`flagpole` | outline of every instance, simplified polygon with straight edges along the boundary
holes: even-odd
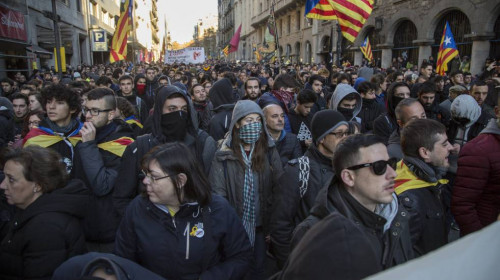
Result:
[[[276,2],[276,0],[273,0],[271,8],[271,15],[269,16],[272,16],[274,24],[275,37],[276,45],[276,50],[278,55],[277,57],[279,65],[281,66],[281,55],[279,47],[279,41],[278,32],[276,24],[276,19],[274,13],[274,9]]]
[[[135,43],[135,38],[134,21],[134,8],[133,10],[134,5],[132,2],[131,9],[131,24],[132,42],[132,62],[135,66],[135,57],[136,57],[134,45]],[[134,0],[130,0],[132,1]]]
[[[337,44],[336,48],[337,62],[336,66],[341,67],[342,63],[341,64],[341,59],[342,45],[341,47],[342,41],[342,35],[340,25],[337,20],[337,25],[336,23],[337,29]],[[333,25],[332,28],[333,30]]]

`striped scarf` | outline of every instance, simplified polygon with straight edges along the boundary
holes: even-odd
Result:
[[[240,145],[241,151],[245,165],[244,181],[243,192],[243,215],[242,219],[244,227],[249,237],[252,247],[254,246],[255,238],[256,217],[255,216],[255,193],[253,180],[254,180],[251,166],[252,164],[251,160],[254,149],[254,145],[253,143],[248,157],[242,145]]]

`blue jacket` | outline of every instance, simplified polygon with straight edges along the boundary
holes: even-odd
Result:
[[[212,200],[207,207],[203,208],[196,203],[183,204],[174,217],[154,204],[146,197],[138,196],[130,204],[128,208],[117,233],[115,244],[115,253],[120,256],[131,260],[167,279],[242,279],[247,272],[253,254],[250,243],[243,226],[235,211],[221,196],[213,195]],[[206,209],[210,212],[205,223],[202,211]],[[202,265],[208,259],[208,265],[206,270],[202,272]],[[209,225],[208,230],[205,224]]]

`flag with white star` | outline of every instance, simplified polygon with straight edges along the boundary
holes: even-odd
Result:
[[[459,55],[459,53],[457,48],[448,22],[446,22],[441,41],[437,59],[436,73],[443,76],[448,69],[448,63],[455,57]]]

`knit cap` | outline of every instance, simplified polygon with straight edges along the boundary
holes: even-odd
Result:
[[[330,109],[326,109],[328,110],[323,110],[316,113],[315,114],[311,122],[311,132],[313,140],[316,145],[327,135],[333,131],[337,128],[342,125],[348,125],[347,121],[346,121],[344,116],[340,113]]]

